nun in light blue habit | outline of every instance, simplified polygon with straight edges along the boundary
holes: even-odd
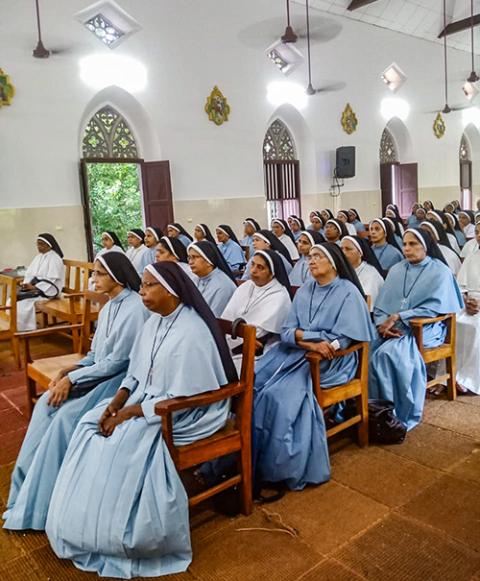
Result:
[[[245,264],[245,256],[236,236],[231,227],[225,224],[217,226],[216,231],[217,238],[219,242],[218,246],[228,265],[232,272],[238,272]]]
[[[51,495],[67,446],[76,426],[83,415],[100,401],[115,394],[125,376],[129,361],[129,355],[136,336],[148,315],[138,294],[140,280],[133,266],[125,254],[111,251],[96,258],[94,272],[97,289],[110,295],[110,300],[100,313],[97,327],[91,348],[87,355],[75,365],[62,370],[47,392],[42,395],[36,405],[12,475],[10,492],[6,511],[3,516],[6,529],[44,529]]]
[[[383,270],[386,273],[395,264],[403,260],[403,256],[399,246],[395,238],[394,231],[390,222],[385,219],[378,218],[371,221],[369,226],[370,236],[370,240],[372,243],[372,249]]]
[[[231,271],[223,256],[218,249],[217,245],[205,240],[189,244],[188,251],[188,259],[192,273],[195,275],[194,282],[215,316],[220,317],[233,294],[237,288]]]
[[[192,236],[190,235],[180,223],[172,223],[167,225],[167,233],[169,237],[177,238],[181,241],[185,248],[189,247],[188,246],[193,240]]]
[[[432,317],[460,311],[463,306],[462,296],[453,274],[445,263],[441,252],[429,232],[416,229],[407,229],[404,235],[404,251],[406,259],[392,267],[374,306],[374,320],[381,337],[372,347],[369,372],[369,397],[394,401],[396,415],[410,430],[421,421],[424,404],[426,388],[426,367],[416,344],[409,322],[413,317]],[[446,328],[443,322],[424,326],[423,339],[425,347],[434,347],[443,343],[446,335]]]
[[[154,577],[185,571],[191,562],[192,552],[190,540],[188,502],[186,493],[162,435],[161,417],[155,413],[155,404],[167,399],[195,395],[218,388],[238,379],[225,338],[213,314],[193,283],[178,265],[168,261],[146,266],[141,293],[144,303],[153,313],[145,324],[133,347],[127,376],[112,401],[104,400],[82,418],[72,438],[54,490],[45,530],[57,557],[71,559],[79,569],[117,578]],[[180,411],[173,416],[173,435],[176,444],[185,445],[213,434],[224,426],[229,412],[229,400],[207,406]]]
[[[313,246],[310,252],[310,266],[312,277],[297,292],[281,334],[281,342],[271,348],[257,363],[254,393],[253,443],[253,458],[256,483],[284,481],[291,490],[301,490],[309,483],[316,484],[330,480],[330,467],[323,413],[313,393],[309,362],[305,358],[305,351],[315,350],[326,357],[320,364],[321,386],[326,389],[347,382],[353,378],[357,368],[358,358],[356,352],[341,358],[329,359],[336,349],[345,349],[354,341],[371,341],[376,335],[359,281],[337,244],[323,243]]]
[[[313,245],[325,242],[324,237],[318,232],[304,230],[306,231],[301,232],[297,242],[297,247],[299,252],[300,258],[295,264],[289,275],[290,284],[297,287],[302,286],[307,279],[311,279],[311,275],[309,267],[308,256]]]
[[[295,242],[297,242],[302,233],[302,232],[306,230],[304,222],[301,218],[295,215],[291,215],[288,219],[288,223],[290,227],[291,232],[294,238]]]
[[[161,229],[157,227],[150,227],[152,226],[146,228],[145,233],[145,244],[150,252],[149,259],[147,264],[152,264],[157,261],[156,258],[156,247],[160,240],[163,236],[163,233]]]
[[[244,229],[244,238],[241,239],[240,244],[242,247],[249,246],[249,257],[252,257],[255,251],[253,244],[253,235],[261,229],[259,223],[255,219],[251,218],[246,218],[243,223]]]
[[[260,250],[272,250],[279,254],[284,266],[287,275],[289,275],[293,267],[293,262],[287,249],[283,243],[271,231],[264,229],[257,231],[253,236],[253,240],[254,252]],[[252,254],[247,264],[244,272],[240,280],[251,280],[250,270],[253,257],[253,254]]]

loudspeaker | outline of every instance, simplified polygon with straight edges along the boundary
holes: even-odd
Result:
[[[355,176],[355,146],[344,146],[336,149],[336,176],[340,178],[350,178]]]

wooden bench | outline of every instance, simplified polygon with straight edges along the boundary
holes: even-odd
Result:
[[[335,353],[334,358],[342,357],[357,352],[359,359],[355,377],[345,385],[332,387],[324,389],[321,385],[320,364],[323,359],[320,354],[313,352],[307,352],[306,357],[310,364],[313,387],[313,391],[320,407],[324,410],[333,405],[349,399],[355,398],[357,412],[354,416],[335,426],[326,430],[328,438],[354,425],[358,425],[358,445],[363,447],[368,445],[368,359],[369,345],[366,341],[355,344],[344,350],[340,350]]]
[[[0,341],[7,340],[11,342],[11,347],[14,359],[16,364],[19,369],[21,368],[21,361],[19,341],[16,336],[17,330],[17,278],[0,274]]]
[[[83,358],[90,348],[93,323],[98,317],[98,313],[102,306],[108,302],[108,295],[86,291],[84,295],[83,305],[82,322],[55,326],[28,332],[17,333],[17,337],[25,342],[25,366],[28,404],[30,415],[39,396],[48,389],[50,383],[62,369],[74,365]],[[71,354],[35,360],[31,358],[30,340],[37,337],[45,337],[54,333],[64,332],[68,331],[73,332],[74,328],[81,334],[77,349]],[[38,386],[42,392],[36,391]]]
[[[155,412],[162,417],[162,433],[176,467],[179,472],[228,454],[238,453],[238,474],[190,498],[188,503],[191,507],[233,486],[240,485],[242,512],[247,515],[251,513],[253,508],[252,493],[251,437],[256,329],[250,325],[239,323],[236,330],[236,336],[243,338],[242,368],[239,381],[228,384],[216,390],[189,397],[174,398],[156,404]],[[231,398],[234,418],[228,421],[225,427],[210,437],[182,446],[175,446],[173,439],[173,426],[172,413],[182,410],[209,405]],[[225,334],[232,334],[232,323],[224,320],[219,320]]]
[[[419,350],[425,363],[426,364],[442,360],[445,360],[447,373],[437,377],[427,382],[427,389],[447,379],[447,395],[449,400],[455,400],[457,395],[456,384],[456,314],[448,314],[432,318],[414,318],[409,321]],[[447,334],[444,344],[431,348],[425,348],[423,342],[423,329],[425,325],[436,323],[437,322],[445,322],[447,329]]]

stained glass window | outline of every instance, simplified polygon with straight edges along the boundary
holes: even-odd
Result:
[[[471,159],[470,152],[470,148],[469,144],[465,135],[462,135],[459,151],[459,157],[460,161],[470,161]]]
[[[110,48],[124,35],[124,32],[119,29],[100,13],[85,22],[85,26],[101,41]]]
[[[394,139],[388,128],[385,128],[382,134],[379,151],[380,163],[390,163],[399,161],[398,156],[397,147],[395,143]]]
[[[264,139],[263,148],[263,154],[264,160],[295,160],[296,156],[294,144],[292,137],[288,129],[283,122],[277,119],[269,126]]]
[[[94,115],[89,122],[85,130],[82,149],[84,158],[122,158],[135,159],[139,157],[134,136],[129,126],[125,120],[116,110],[109,106],[105,106]]]

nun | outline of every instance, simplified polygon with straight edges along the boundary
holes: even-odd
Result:
[[[403,243],[402,239],[404,231],[403,224],[394,217],[392,216],[393,212],[392,210],[387,210],[387,215],[382,219],[391,226],[393,232],[397,247],[401,250]]]
[[[229,267],[232,272],[237,273],[245,266],[245,257],[242,249],[235,234],[229,225],[223,224],[216,227],[216,234],[219,244],[218,246]]]
[[[37,236],[36,243],[38,253],[27,268],[22,285],[20,287],[21,291],[27,291],[33,295],[28,298],[17,297],[17,331],[23,331],[35,330],[37,326],[36,320],[35,303],[40,300],[56,298],[61,292],[65,279],[65,267],[63,261],[63,253],[54,236],[48,233],[42,233]]]
[[[429,200],[427,200],[423,202],[423,207],[425,210],[427,212],[435,209],[434,206],[433,202]]]
[[[320,212],[321,216],[323,219],[324,223],[331,219],[334,219],[335,217],[333,213],[330,209],[326,208],[328,209],[322,209]]]
[[[162,236],[156,248],[156,262],[173,262],[177,263],[191,279],[195,278],[188,264],[187,250],[183,243],[176,237]]]
[[[403,256],[396,242],[393,229],[390,223],[383,219],[378,218],[371,221],[369,226],[370,238],[372,245],[372,249],[383,270],[388,271],[394,265],[403,260]]]
[[[290,229],[291,231],[295,241],[295,243],[297,243],[299,238],[303,231],[305,231],[305,225],[302,219],[296,216],[291,215],[289,218],[290,224],[291,222]]]
[[[194,233],[194,238],[197,242],[201,241],[206,240],[216,245],[216,242],[209,228],[206,224],[200,223],[195,226]]]
[[[420,224],[420,228],[423,229],[428,230],[437,243],[440,250],[447,265],[452,271],[454,275],[457,275],[461,267],[461,262],[459,257],[451,247],[445,231],[441,223],[437,221],[425,221]]]
[[[369,371],[369,398],[394,401],[396,415],[406,426],[409,431],[421,421],[425,397],[427,376],[425,364],[417,346],[409,321],[415,317],[434,317],[459,311],[463,306],[462,296],[452,272],[447,266],[433,237],[427,231],[416,229],[407,229],[404,235],[403,252],[406,258],[391,268],[374,307],[374,319],[380,338],[372,347]],[[440,346],[446,338],[446,323],[439,322],[423,326],[423,345],[428,348]]]
[[[359,282],[353,270],[336,244],[322,243],[312,247],[310,253],[310,268],[312,277],[297,291],[281,334],[281,342],[271,348],[257,363],[254,388],[253,451],[255,482],[285,482],[290,490],[301,490],[308,484],[319,484],[330,479],[330,466],[323,412],[314,396],[309,363],[304,356],[307,351],[314,351],[324,356],[319,366],[323,389],[347,383],[355,376],[359,358],[355,352],[341,358],[331,358],[337,349],[345,349],[354,341],[370,341],[376,336]]]
[[[253,235],[253,243],[254,251],[261,250],[273,250],[279,254],[287,274],[289,275],[293,267],[293,262],[287,249],[281,241],[269,230],[260,230]],[[250,269],[253,257],[253,253],[247,264],[241,280],[250,280]]]
[[[125,376],[129,362],[129,355],[135,339],[148,314],[138,294],[140,279],[133,266],[124,253],[110,251],[97,258],[94,264],[93,276],[96,292],[108,294],[109,300],[100,313],[92,345],[88,354],[74,366],[63,368],[51,382],[48,389],[36,403],[30,423],[11,478],[11,486],[4,519],[4,528],[44,530],[51,496],[69,441],[81,417],[106,397],[113,397]]]
[[[480,396],[480,264],[480,223],[477,223],[475,230],[476,238],[475,237],[476,247],[474,251],[466,257],[458,274],[457,280],[465,299],[465,309],[457,316],[456,323],[457,389],[463,393],[472,393]]]
[[[167,225],[167,233],[168,237],[173,238],[178,238],[186,248],[194,240],[191,236],[184,228],[181,224],[177,223],[172,223]]]
[[[420,221],[417,218],[416,213],[419,208],[421,208],[420,204],[416,202],[412,205],[411,212],[407,220],[407,223],[408,227],[415,227],[419,226]]]
[[[349,223],[350,223],[355,227],[357,235],[358,234],[362,232],[365,232],[365,227],[360,218],[359,214],[356,209],[352,208],[351,207],[348,211],[348,215]]]
[[[468,210],[458,211],[458,218],[459,222],[464,234],[467,241],[475,238],[475,215],[473,211]]]
[[[306,230],[302,232],[297,241],[297,247],[299,252],[300,258],[295,264],[292,270],[289,274],[289,278],[291,286],[300,287],[311,277],[308,258],[311,248],[316,244],[325,242],[324,237],[318,232]]]
[[[155,413],[155,404],[173,398],[198,395],[237,380],[237,375],[223,334],[216,319],[194,284],[176,264],[165,262],[146,266],[140,292],[144,304],[152,313],[134,342],[127,375],[113,399],[101,402],[83,417],[71,440],[55,486],[46,525],[47,538],[58,557],[72,560],[77,568],[103,576],[127,579],[138,577],[155,577],[186,571],[192,559],[187,495],[162,435],[161,417]],[[212,435],[224,426],[229,412],[229,401],[225,400],[206,406],[184,410],[173,415],[173,435],[175,444],[185,445]]]
[[[145,245],[148,249],[150,253],[147,265],[156,262],[156,247],[160,240],[163,235],[163,233],[161,229],[157,227],[147,227],[145,234]]]
[[[101,241],[102,247],[97,254],[95,258],[102,255],[106,252],[112,251],[119,252],[124,252],[123,246],[117,234],[113,231],[104,231],[101,236]]]
[[[437,222],[441,224],[446,234],[449,244],[450,248],[459,256],[461,252],[455,232],[450,221],[447,217],[446,213],[442,211],[435,210],[427,213],[427,219],[433,222]]]
[[[322,216],[319,212],[312,216],[313,212],[311,215],[310,221],[311,223],[308,229],[309,231],[313,231],[318,233],[325,237],[324,228],[325,222]]]
[[[241,239],[240,244],[243,247],[249,247],[249,257],[253,256],[254,251],[253,242],[253,235],[261,229],[259,223],[255,219],[251,218],[246,218],[243,223],[244,229],[244,237]]]
[[[258,250],[253,254],[250,273],[251,278],[237,288],[222,314],[222,318],[232,321],[238,318],[243,318],[247,323],[255,326],[258,343],[257,355],[263,354],[277,341],[285,319],[291,304],[289,280],[281,259],[275,251],[269,250]],[[238,370],[241,364],[241,340],[228,339]]]
[[[383,272],[379,262],[366,240],[358,236],[347,236],[342,239],[341,248],[351,266],[353,267],[362,287],[364,294],[370,298],[370,310],[372,311],[379,293],[382,288],[384,283]]]
[[[271,227],[272,231],[287,249],[292,260],[295,261],[299,259],[299,255],[296,246],[295,239],[286,221],[281,219],[273,219],[271,223]]]
[[[348,235],[348,232],[345,223],[340,220],[336,219],[328,219],[325,225],[324,234],[327,241],[331,243],[335,243],[339,246],[341,240],[344,236]]]
[[[127,232],[127,239],[129,246],[126,252],[126,255],[132,263],[140,277],[146,265],[150,263],[151,255],[149,248],[144,244],[145,234],[142,229],[135,228]]]
[[[345,227],[347,231],[347,234],[352,235],[356,235],[357,231],[355,227],[352,222],[351,224],[349,221],[349,215],[348,211],[344,210],[341,210],[337,212],[337,214],[336,219],[344,224]]]
[[[445,216],[450,225],[457,240],[458,245],[462,250],[465,245],[466,241],[465,236],[459,222],[457,215],[454,213],[445,213]]]
[[[204,299],[216,317],[220,317],[230,299],[237,288],[232,274],[228,265],[217,247],[217,245],[206,240],[191,243],[188,248],[188,262],[192,272],[196,276],[193,280]]]

